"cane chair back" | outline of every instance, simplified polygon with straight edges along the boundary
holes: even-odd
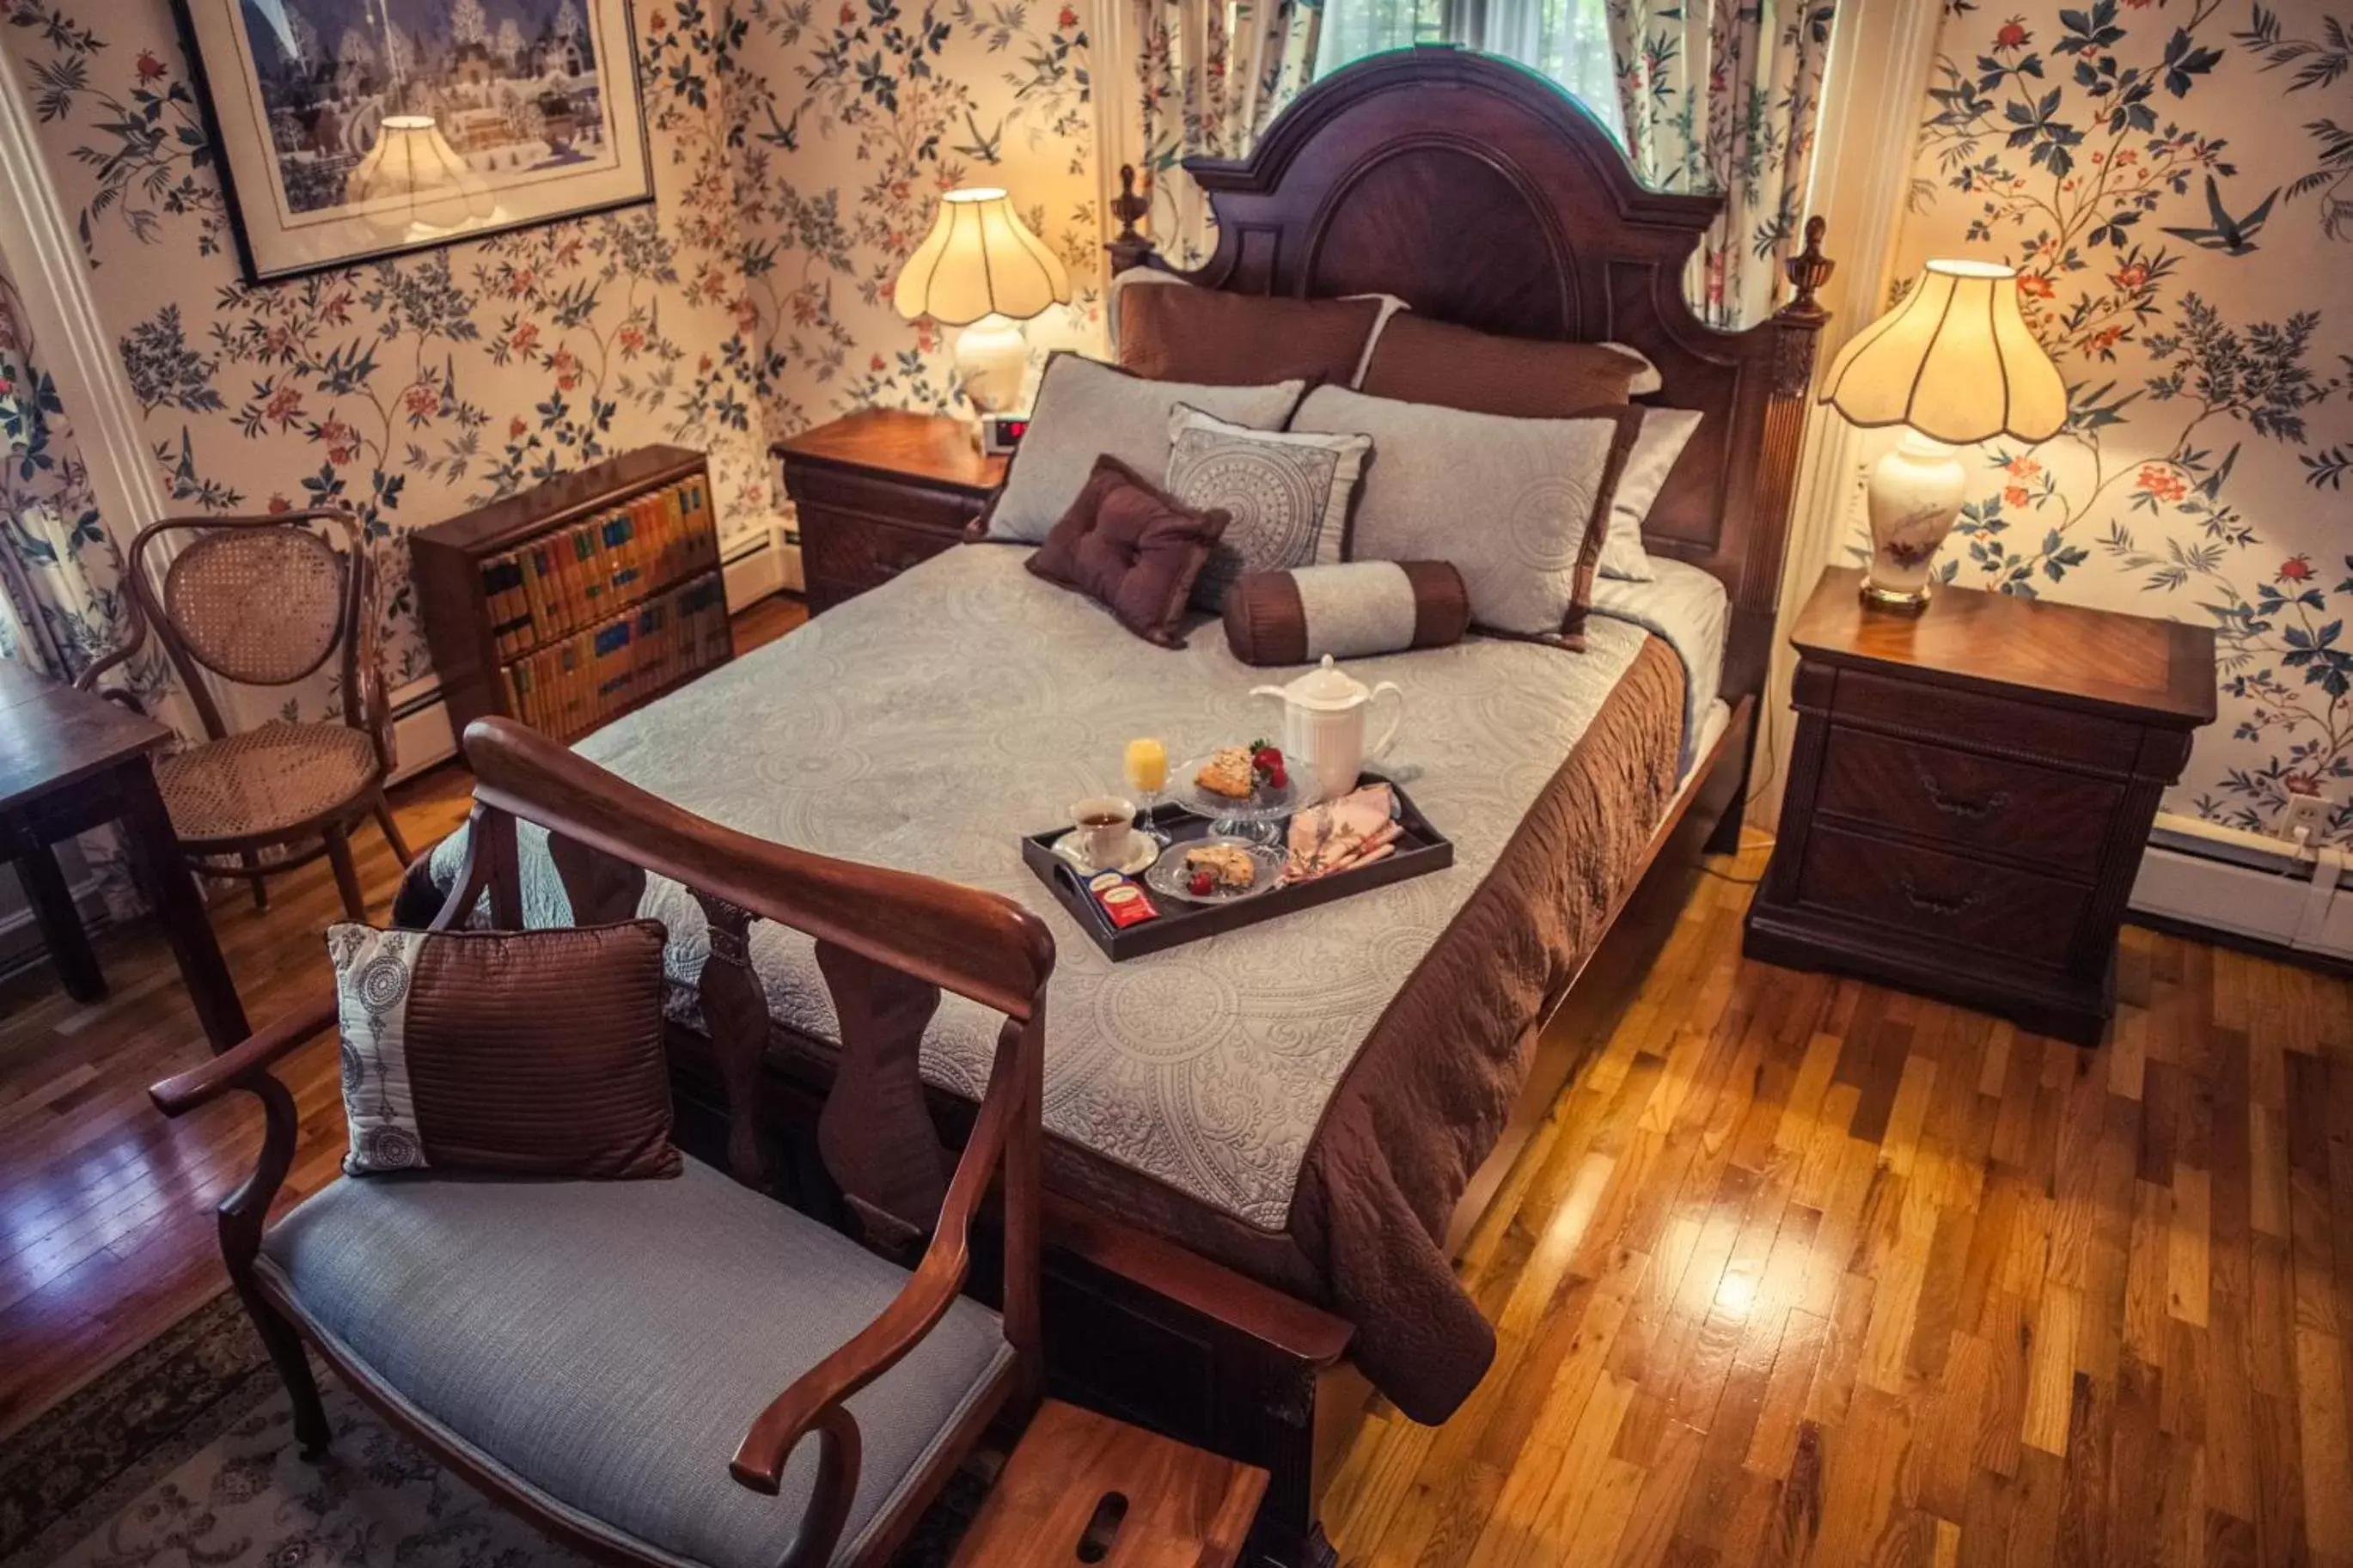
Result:
[[[349,631],[353,572],[343,557],[318,533],[298,527],[209,531],[188,543],[168,565],[162,586],[162,619],[178,637],[188,657],[222,679],[246,685],[274,687],[298,682],[322,666]]]

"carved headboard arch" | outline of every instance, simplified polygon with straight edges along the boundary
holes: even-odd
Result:
[[[1734,610],[1724,689],[1727,700],[1761,691],[1779,591],[1782,558],[1821,311],[1811,297],[1829,268],[1810,248],[1796,300],[1769,321],[1739,333],[1711,329],[1690,310],[1682,285],[1690,259],[1722,204],[1716,195],[1653,192],[1637,181],[1610,133],[1551,81],[1504,59],[1447,46],[1424,46],[1362,59],[1314,85],[1276,118],[1247,160],[1187,160],[1186,169],[1208,195],[1218,224],[1218,249],[1187,281],[1229,291],[1303,297],[1382,291],[1441,320],[1507,335],[1630,343],[1658,364],[1664,385],[1643,402],[1697,409],[1706,415],[1644,526],[1649,549],[1701,565],[1726,583]],[[1161,264],[1143,243],[1113,242],[1114,268]]]

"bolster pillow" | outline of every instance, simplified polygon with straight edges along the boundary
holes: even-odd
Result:
[[[1341,658],[1450,645],[1462,638],[1470,623],[1469,595],[1462,576],[1450,562],[1365,561],[1243,574],[1232,585],[1222,602],[1224,625],[1231,652],[1247,665],[1281,666],[1311,662],[1328,655]]]

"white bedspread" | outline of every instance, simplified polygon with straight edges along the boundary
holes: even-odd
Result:
[[[1124,742],[1141,733],[1165,737],[1174,760],[1278,731],[1277,704],[1246,693],[1293,672],[1253,670],[1233,660],[1214,621],[1203,621],[1185,651],[1162,650],[1124,632],[1093,604],[1028,575],[1022,550],[983,545],[955,549],[587,738],[578,752],[686,809],[755,836],[849,859],[913,870],[1000,892],[1043,913],[1060,953],[1050,991],[1045,1120],[1050,1131],[1260,1226],[1280,1230],[1322,1110],[1385,1006],[1469,896],[1638,653],[1645,634],[1620,605],[1593,619],[1586,654],[1476,637],[1453,647],[1349,663],[1364,680],[1396,679],[1408,696],[1403,731],[1382,766],[1457,845],[1454,867],[1315,910],[1113,966],[1021,864],[1018,837],[1067,819],[1069,802],[1117,784]],[[807,939],[763,922],[753,953],[777,1019],[831,1038],[833,1016]],[[926,1079],[977,1099],[994,1047],[995,1016],[948,997],[924,1046]],[[701,911],[676,885],[656,882],[641,907],[670,926],[672,977],[691,984],[708,952]],[[525,830],[525,907],[532,924],[564,923],[569,913],[537,832]],[[1707,660],[1706,692],[1715,675],[1703,632],[1687,635],[1683,652]]]

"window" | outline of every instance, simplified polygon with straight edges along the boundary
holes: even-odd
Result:
[[[1571,93],[1622,142],[1623,135],[1607,18],[1607,0],[1326,0],[1315,73],[1320,77],[1366,55],[1422,42],[1452,41],[1512,58],[1551,79]]]

